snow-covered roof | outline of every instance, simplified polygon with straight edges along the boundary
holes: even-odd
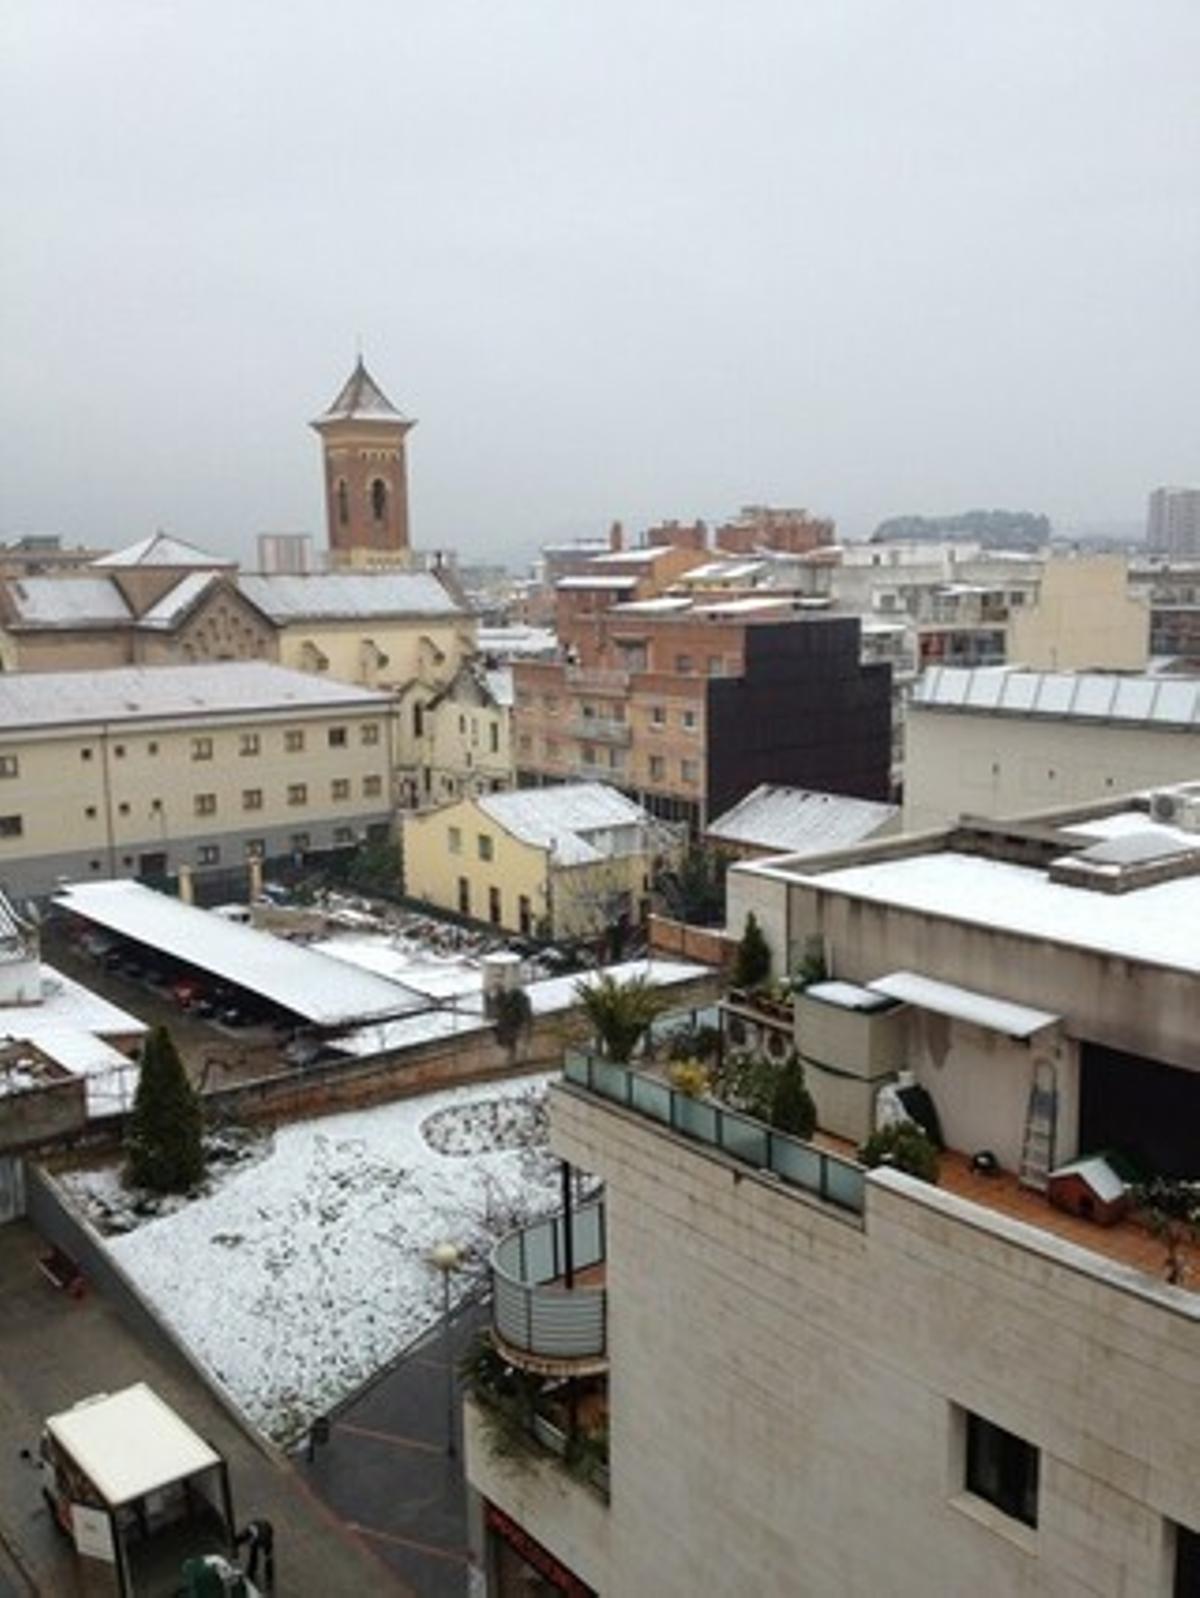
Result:
[[[128,880],[68,884],[55,897],[56,904],[89,920],[247,990],[321,1027],[333,1027],[420,1009],[426,1002],[410,989],[313,950],[223,918]]]
[[[1006,667],[976,668],[933,667],[926,671],[913,689],[911,704],[923,708],[956,710],[969,713],[1016,715],[1171,726],[1189,730],[1200,727],[1200,679],[1087,673],[1041,672]]]
[[[1100,1156],[1089,1156],[1053,1169],[1049,1174],[1051,1180],[1073,1175],[1082,1178],[1103,1202],[1112,1202],[1121,1198],[1126,1190],[1125,1184],[1107,1160]]]
[[[348,420],[396,424],[406,420],[387,397],[366,368],[360,355],[350,376],[329,407],[313,425],[319,428],[322,424]]]
[[[637,580],[636,576],[624,576],[599,574],[592,576],[567,576],[557,580],[555,584],[555,589],[568,591],[581,590],[627,591],[636,588]]]
[[[692,602],[689,597],[664,595],[643,600],[622,603],[613,607],[614,614],[622,616],[663,614],[690,609]]]
[[[112,553],[100,557],[90,563],[93,568],[160,567],[199,567],[211,570],[236,566],[236,561],[230,557],[216,555],[160,531],[151,536]]]
[[[140,1066],[92,1032],[64,1026],[41,1027],[28,1038],[46,1055],[73,1074],[85,1078],[87,1111],[89,1118],[125,1112],[132,1107]]]
[[[40,1047],[43,1034],[58,1034],[65,1030],[93,1034],[104,1038],[141,1036],[148,1028],[138,1018],[114,1005],[50,965],[43,962],[40,975],[41,1002],[4,1006],[0,1014],[4,1032],[25,1039]]]
[[[598,564],[606,565],[611,563],[628,564],[633,565],[651,563],[671,553],[674,547],[670,545],[647,545],[619,550],[609,550],[595,557]]]
[[[462,614],[462,608],[436,578],[428,573],[394,572],[348,573],[300,574],[241,574],[237,585],[244,596],[279,625],[290,622],[416,616],[450,616]]]
[[[765,563],[760,557],[752,560],[712,560],[690,569],[678,579],[683,584],[702,583],[712,581],[736,581],[749,579],[762,571]]]
[[[929,978],[916,973],[901,971],[876,979],[867,985],[872,991],[921,1009],[962,1021],[1015,1038],[1024,1039],[1059,1022],[1060,1016]]]
[[[477,634],[477,647],[481,653],[494,655],[501,658],[507,657],[548,655],[557,652],[558,638],[552,629],[521,625],[506,627],[479,627]]]
[[[210,716],[215,714],[350,708],[382,710],[391,702],[385,694],[261,662],[224,662],[178,666],[112,668],[94,672],[0,674],[0,734],[26,728],[127,720]]]
[[[921,853],[807,875],[802,871],[787,874],[822,891],[894,906],[1036,940],[1062,944],[1200,974],[1200,944],[1194,932],[1200,921],[1200,877],[1190,875],[1110,896],[1052,880],[1043,869],[946,850]]]
[[[139,618],[138,627],[151,630],[171,630],[217,579],[218,574],[211,571],[191,571],[165,594]]]
[[[223,1463],[220,1455],[182,1420],[146,1383],[140,1382],[118,1392],[85,1399],[71,1409],[45,1420],[46,1430],[91,1481],[109,1507],[121,1506]]]
[[[475,800],[480,810],[515,837],[528,844],[550,849],[557,864],[570,865],[589,863],[603,858],[608,851],[589,841],[588,835],[642,823],[648,818],[642,808],[617,791],[597,782],[524,789],[480,796]]]
[[[510,708],[514,705],[515,697],[513,674],[511,668],[486,668],[483,672],[483,677],[489,691],[498,706]]]
[[[725,601],[695,604],[695,614],[716,616],[741,615],[762,612],[784,606],[804,605],[809,602],[784,592],[771,596],[744,597]],[[827,602],[823,599],[815,602],[816,606],[825,606]]]
[[[707,827],[707,836],[721,841],[750,845],[792,854],[813,854],[827,852],[864,841],[898,816],[897,806],[838,795],[762,783]]]
[[[111,626],[129,622],[132,613],[118,586],[108,578],[73,574],[60,577],[27,577],[6,579],[4,588],[13,619],[10,625],[34,627],[66,627]]]

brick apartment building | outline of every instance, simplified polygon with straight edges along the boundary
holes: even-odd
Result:
[[[614,605],[608,592],[592,611],[573,610],[560,632],[561,658],[519,662],[514,667],[514,756],[519,786],[596,779],[618,787],[659,816],[699,829],[762,782],[776,782],[877,800],[889,798],[890,672],[886,665],[861,665],[858,619],[799,614],[790,601],[755,599],[713,605],[671,595]]]

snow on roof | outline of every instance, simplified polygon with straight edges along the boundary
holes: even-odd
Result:
[[[608,852],[588,841],[587,834],[639,824],[648,819],[641,807],[613,789],[598,783],[580,783],[478,796],[476,802],[480,810],[514,836],[527,843],[551,850],[558,864],[572,865],[601,859]]]
[[[41,965],[41,1001],[36,1003],[5,1006],[0,1013],[4,1031],[38,1045],[44,1033],[59,1033],[66,1030],[95,1034],[101,1037],[137,1037],[148,1031],[145,1024],[133,1015],[119,1008],[48,964]]]
[[[0,674],[0,733],[25,728],[140,718],[196,717],[226,713],[349,708],[383,709],[389,702],[388,695],[262,662],[225,662],[182,666],[120,667],[90,672]]]
[[[168,630],[177,624],[180,619],[203,594],[217,578],[217,573],[209,571],[194,571],[184,577],[141,616],[137,624],[141,628],[156,630]]]
[[[41,1051],[73,1074],[86,1078],[87,1114],[91,1118],[127,1111],[132,1105],[140,1069],[138,1064],[91,1032],[64,1026],[41,1027],[29,1038]]]
[[[1063,830],[1070,834],[1078,834],[1102,840],[1114,840],[1132,836],[1155,837],[1165,844],[1179,844],[1192,849],[1200,845],[1200,839],[1195,832],[1153,821],[1147,812],[1139,810],[1125,810],[1091,820],[1079,822],[1072,821],[1065,824]]]
[[[808,985],[803,991],[803,997],[834,1005],[839,1008],[869,1013],[893,1007],[894,1002],[887,995],[850,982],[838,980],[828,980]]]
[[[533,656],[555,653],[559,643],[553,629],[519,625],[509,627],[479,627],[477,635],[477,646],[480,652],[500,657]]]
[[[367,370],[360,355],[350,376],[329,407],[313,425],[348,420],[393,423],[406,421]]]
[[[241,574],[237,585],[244,596],[279,625],[295,621],[402,617],[407,616],[450,616],[462,614],[462,608],[435,577],[428,573],[382,572],[374,573]]]
[[[762,783],[707,827],[707,835],[720,841],[747,844],[791,854],[813,854],[827,852],[864,841],[900,814],[897,806],[838,795]]]
[[[116,584],[106,577],[71,575],[60,577],[36,577],[10,578],[4,584],[6,596],[13,612],[13,624],[20,626],[70,627],[107,626],[129,622],[132,612]]]
[[[96,923],[247,990],[321,1027],[331,1027],[422,1008],[425,1001],[410,989],[313,950],[223,918],[128,880],[68,884],[55,897],[55,903]]]
[[[556,581],[555,588],[559,590],[604,590],[623,591],[635,588],[637,583],[637,577],[598,574],[594,576],[567,576]]]
[[[639,601],[625,602],[613,607],[614,613],[622,616],[633,615],[666,613],[689,609],[693,601],[687,596],[673,596],[665,595]]]
[[[611,563],[632,564],[643,564],[647,562],[654,562],[672,552],[674,545],[646,545],[620,550],[607,550],[595,557],[597,564],[607,565]]]
[[[489,692],[498,706],[510,708],[514,705],[515,697],[513,674],[511,668],[484,668],[483,677]]]
[[[773,609],[784,605],[803,604],[803,600],[797,601],[794,596],[782,592],[772,597],[763,596],[745,597],[724,601],[700,604],[696,603],[695,610],[698,615],[732,615],[746,614]],[[821,599],[820,604],[825,605],[825,601]]]
[[[757,558],[753,560],[713,560],[692,568],[683,573],[678,580],[685,584],[715,580],[732,581],[745,579],[755,575],[762,571],[765,564],[763,559]]]
[[[1036,672],[1011,667],[977,668],[932,667],[925,672],[914,688],[911,703],[919,707],[973,712],[1166,725],[1190,730],[1200,726],[1200,678],[1168,679],[1147,675],[1133,676],[1112,674]]]
[[[237,562],[231,557],[214,555],[191,544],[160,531],[149,537],[110,554],[99,557],[90,563],[93,568],[158,567],[200,567],[216,569],[236,566]]]
[[[45,1420],[46,1430],[95,1486],[109,1507],[123,1505],[223,1463],[220,1455],[188,1426],[146,1383],[140,1382],[114,1394],[102,1394],[84,1400],[71,1409]]]
[[[808,875],[800,871],[787,874],[820,890],[890,905],[1038,940],[1062,944],[1200,974],[1200,945],[1193,930],[1200,921],[1200,877],[1183,877],[1111,896],[1052,881],[1045,870],[946,850],[923,853]]]
[[[1075,1174],[1084,1180],[1103,1202],[1112,1202],[1121,1198],[1126,1190],[1125,1183],[1107,1160],[1100,1156],[1089,1156],[1053,1169],[1049,1174],[1050,1181]]]
[[[872,991],[909,1004],[917,1008],[966,1022],[1015,1038],[1025,1039],[1061,1020],[1059,1016],[902,970],[866,984]]]

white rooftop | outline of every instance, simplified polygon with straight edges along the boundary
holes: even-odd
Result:
[[[593,576],[569,576],[556,580],[555,587],[560,590],[601,590],[624,591],[635,588],[638,580],[635,576],[597,575]]]
[[[151,630],[171,630],[187,611],[208,589],[219,574],[211,571],[193,571],[186,575],[139,618],[138,627]]]
[[[0,674],[0,734],[27,728],[119,720],[206,716],[214,714],[349,708],[384,709],[390,701],[385,694],[262,662],[224,662],[181,666],[119,667],[96,671]]]
[[[847,847],[871,837],[900,814],[896,806],[849,797],[762,783],[707,827],[707,835],[719,841],[749,845],[791,854],[816,854]]]
[[[557,637],[552,629],[521,625],[504,627],[479,627],[477,635],[477,647],[481,653],[507,657],[548,655],[556,652],[558,645]]]
[[[182,1420],[146,1383],[139,1382],[117,1393],[97,1395],[46,1421],[46,1430],[90,1480],[110,1508],[123,1505],[223,1463],[220,1455]]]
[[[1200,728],[1200,678],[1171,678],[1092,673],[1038,672],[1009,667],[975,668],[934,667],[926,671],[913,689],[912,704],[918,707],[976,713],[1119,722],[1127,725],[1147,723],[1189,730]]]
[[[0,1007],[0,1027],[6,1033],[29,1041],[40,1046],[43,1033],[58,1033],[64,1030],[95,1035],[102,1038],[140,1036],[147,1031],[146,1025],[135,1016],[114,1005],[44,962],[41,967],[41,1001],[36,1003]]]
[[[614,606],[614,613],[620,615],[633,615],[666,613],[689,609],[692,603],[691,599],[686,596],[663,595],[639,601],[625,602]]]
[[[235,566],[236,562],[233,558],[213,554],[163,532],[158,532],[151,536],[110,554],[102,556],[90,563],[93,568],[120,568],[137,566],[154,567],[202,567],[210,570]]]
[[[475,800],[480,809],[509,833],[527,843],[549,849],[559,864],[571,865],[588,863],[603,858],[610,851],[597,842],[589,841],[588,835],[640,824],[648,819],[642,808],[617,791],[597,782],[525,789],[480,796]]]
[[[671,553],[675,546],[665,545],[646,545],[618,550],[607,550],[595,557],[598,564],[620,563],[625,564],[642,564],[655,561]]]
[[[1181,877],[1114,896],[1050,880],[1045,870],[951,851],[934,851],[818,873],[788,872],[789,876],[822,890],[992,929],[1200,974],[1200,943],[1194,930],[1200,923],[1200,876]],[[774,873],[770,863],[754,868]]]
[[[452,616],[462,614],[462,609],[433,574],[421,572],[379,572],[375,573],[241,574],[237,585],[244,596],[278,624],[305,620],[328,620],[417,616]]]
[[[1060,1016],[906,971],[899,971],[866,984],[871,991],[930,1012],[966,1022],[1014,1038],[1025,1039],[1057,1023]]]
[[[35,627],[76,627],[121,625],[130,622],[132,612],[116,584],[106,577],[73,574],[60,577],[37,576],[7,579],[3,586],[16,625]]]
[[[133,882],[113,880],[66,885],[55,897],[56,904],[110,930],[161,951],[256,994],[314,1024],[333,1027],[422,1008],[425,1000],[408,988],[305,947],[228,920]]]

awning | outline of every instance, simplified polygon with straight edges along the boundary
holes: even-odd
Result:
[[[1024,1039],[1059,1022],[1061,1016],[928,978],[915,973],[900,971],[865,984],[869,989],[928,1011],[966,1022],[1015,1038]]]
[[[46,1430],[96,1487],[110,1508],[125,1504],[223,1463],[220,1456],[201,1438],[145,1383],[138,1383],[122,1391],[90,1399],[46,1421]]]

